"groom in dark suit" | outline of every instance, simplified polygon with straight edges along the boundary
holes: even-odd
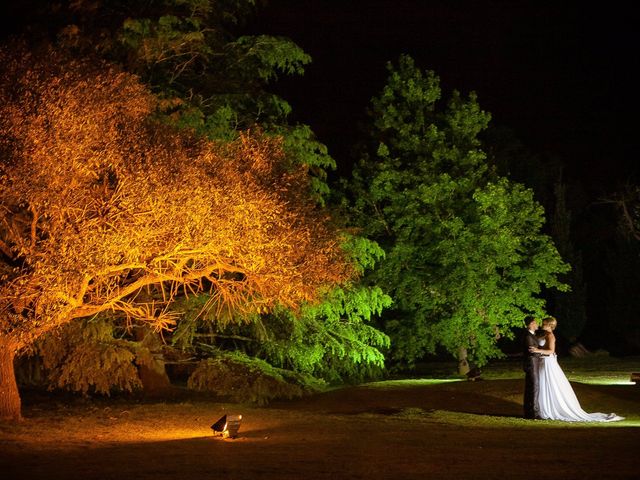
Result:
[[[538,366],[541,354],[530,352],[529,347],[538,347],[538,343],[536,335],[538,324],[534,317],[529,316],[525,318],[525,328],[523,334],[523,369],[525,373],[524,408],[524,417],[528,419],[540,419],[538,410],[537,401],[539,386]]]

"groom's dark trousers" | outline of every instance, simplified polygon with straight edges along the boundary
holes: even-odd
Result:
[[[539,414],[537,401],[539,386],[539,380],[538,367],[540,359],[540,354],[529,352],[529,346],[538,347],[537,337],[526,328],[523,335],[523,369],[525,373],[524,406],[524,417],[530,419],[539,418]]]

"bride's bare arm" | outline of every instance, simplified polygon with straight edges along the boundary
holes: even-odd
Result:
[[[555,345],[556,341],[554,333],[549,333],[546,338],[546,348],[543,349],[534,347],[530,347],[531,352],[543,354],[548,355],[555,353]]]

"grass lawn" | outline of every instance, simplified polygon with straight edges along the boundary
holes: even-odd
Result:
[[[629,383],[630,372],[640,370],[640,358],[619,359],[595,356],[582,359],[559,359],[586,411],[615,412],[626,417],[625,421],[603,424],[523,420],[521,414],[523,375],[516,360],[497,361],[483,369],[482,381],[468,382],[451,375],[451,364],[422,365],[423,377],[397,379],[329,390],[306,398],[275,402],[265,407],[225,403],[197,395],[172,401],[138,401],[123,399],[72,399],[56,396],[25,398],[24,421],[19,424],[0,424],[0,470],[2,479],[174,479],[218,478],[233,479],[458,479],[523,479],[538,476],[560,479],[637,479],[640,438],[640,387]],[[237,439],[213,437],[209,426],[224,413],[240,413],[244,417]]]

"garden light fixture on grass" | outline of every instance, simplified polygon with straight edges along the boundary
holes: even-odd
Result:
[[[220,435],[224,437],[236,438],[239,430],[242,418],[242,415],[224,415],[211,426],[215,436]]]

